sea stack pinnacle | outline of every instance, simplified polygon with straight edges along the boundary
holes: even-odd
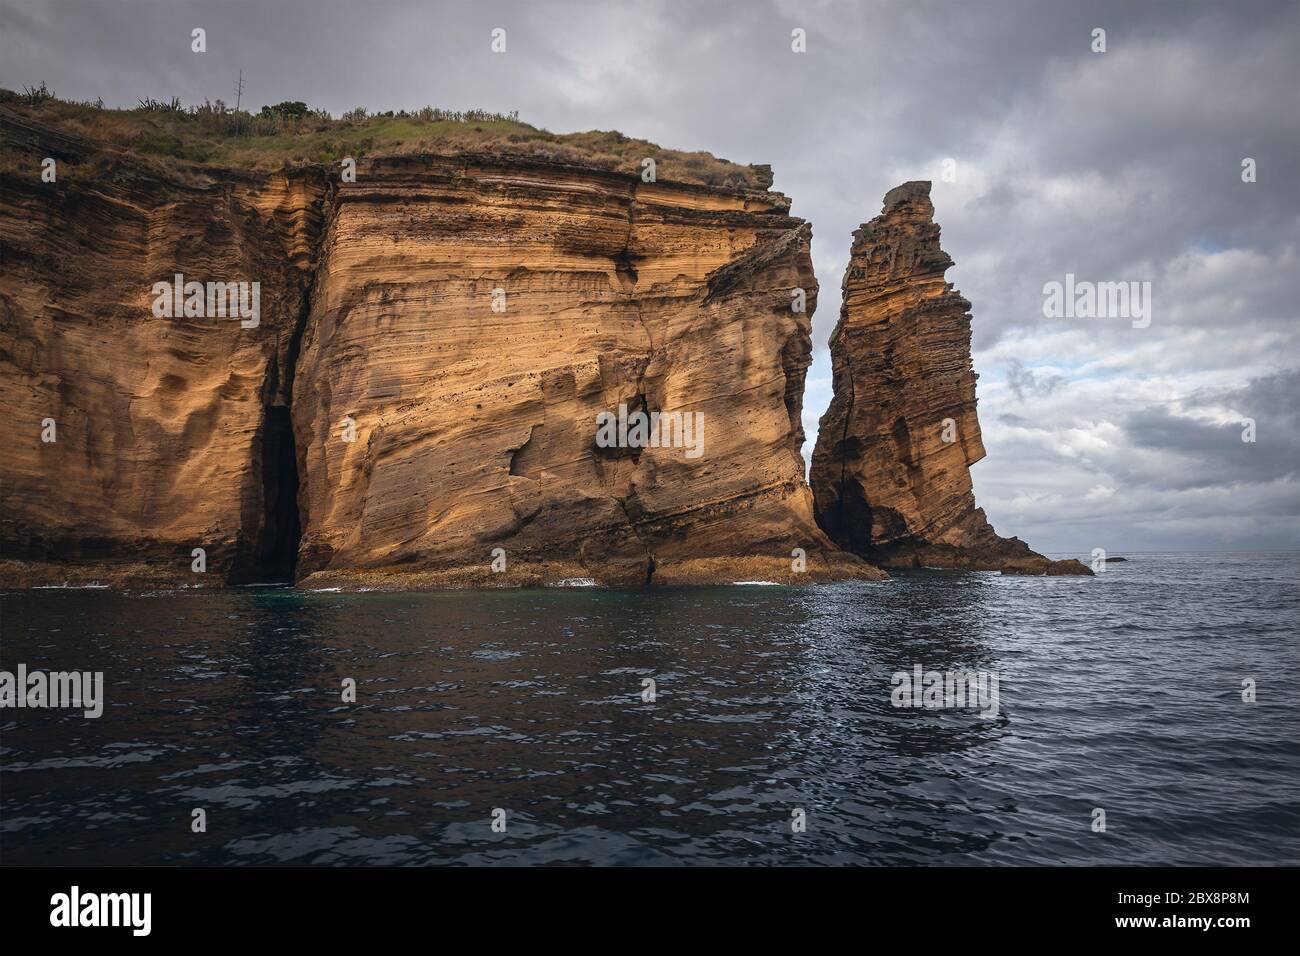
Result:
[[[1091,574],[1079,561],[1052,561],[1030,550],[1023,540],[999,537],[975,503],[969,468],[985,456],[976,410],[975,375],[971,358],[970,304],[943,277],[954,261],[940,248],[940,228],[934,221],[929,182],[913,180],[888,192],[881,215],[857,229],[844,281],[841,318],[830,340],[833,365],[833,399],[821,422],[811,470],[817,521],[833,541],[881,566],[999,569],[1007,573]]]

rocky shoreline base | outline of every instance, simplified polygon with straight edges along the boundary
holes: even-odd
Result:
[[[504,571],[494,572],[489,564],[435,568],[395,567],[317,571],[294,582],[269,580],[235,583],[215,574],[166,569],[138,562],[71,563],[0,560],[0,589],[111,589],[115,590],[200,589],[281,585],[307,590],[374,591],[404,591],[570,587],[626,588],[633,587],[702,587],[759,584],[796,586],[852,580],[883,581],[891,577],[886,570],[848,556],[808,555],[804,571],[794,571],[789,560],[767,557],[714,557],[656,564],[648,580],[625,565],[593,566],[566,561],[514,562]],[[969,564],[897,565],[911,571],[980,571],[1022,576],[1091,575],[1089,567],[1076,559],[1053,560],[1036,555],[1030,559],[1002,563],[1001,567]]]

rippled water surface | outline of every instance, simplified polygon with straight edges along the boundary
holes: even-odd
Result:
[[[0,668],[104,671],[108,705],[98,721],[68,710],[0,710],[0,860],[6,863],[172,863],[931,864],[1300,862],[1300,557],[1293,555],[1138,555],[1093,579],[1028,579],[981,573],[910,572],[883,583],[608,592],[594,589],[406,594],[305,592],[287,589],[118,593],[95,589],[4,593]],[[985,669],[1000,674],[999,715],[893,708],[890,676],[920,663],[926,670]],[[191,833],[192,809],[206,809],[207,833]],[[357,680],[357,704],[340,701],[343,679]],[[1257,703],[1242,703],[1244,678],[1257,681]],[[792,810],[806,811],[807,832],[791,833]],[[491,831],[493,809],[506,810],[507,832]],[[1093,808],[1106,810],[1106,833],[1092,832]],[[642,702],[643,678],[656,681],[657,701]]]

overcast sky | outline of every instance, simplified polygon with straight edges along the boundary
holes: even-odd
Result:
[[[832,0],[445,3],[350,0],[251,2],[0,0],[0,86],[15,89],[44,82],[64,98],[103,98],[109,106],[133,106],[140,97],[229,100],[242,67],[246,107],[297,99],[334,113],[436,106],[510,111],[553,132],[612,129],[680,149],[704,149],[734,161],[773,164],[777,184],[814,228],[814,262],[823,293],[814,322],[815,359],[805,399],[806,458],[830,395],[829,334],[835,325],[852,230],[878,213],[885,191],[906,179],[930,179],[944,245],[957,263],[947,276],[972,303],[979,409],[988,457],[973,469],[977,498],[998,530],[1047,551],[1300,548],[1300,328],[1300,2],[1059,2],[1032,0],[873,3]],[[1069,272],[1080,280],[1152,283],[1152,319],[1147,329],[1123,319],[1044,318],[1043,286]],[[207,29],[208,53],[190,52],[192,28]],[[506,29],[506,54],[489,51],[494,27]],[[1257,160],[1257,183],[1241,181],[1245,157]],[[807,53],[790,50],[794,28],[806,30]],[[1241,441],[1244,417],[1256,420],[1256,442]],[[1094,28],[1106,30],[1106,53],[1092,53]],[[944,159],[955,159],[956,182],[942,181]]]

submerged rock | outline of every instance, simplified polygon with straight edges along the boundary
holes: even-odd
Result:
[[[1076,559],[1050,561],[1046,572],[1049,576],[1072,575],[1093,575],[1091,569],[1086,565]]]

